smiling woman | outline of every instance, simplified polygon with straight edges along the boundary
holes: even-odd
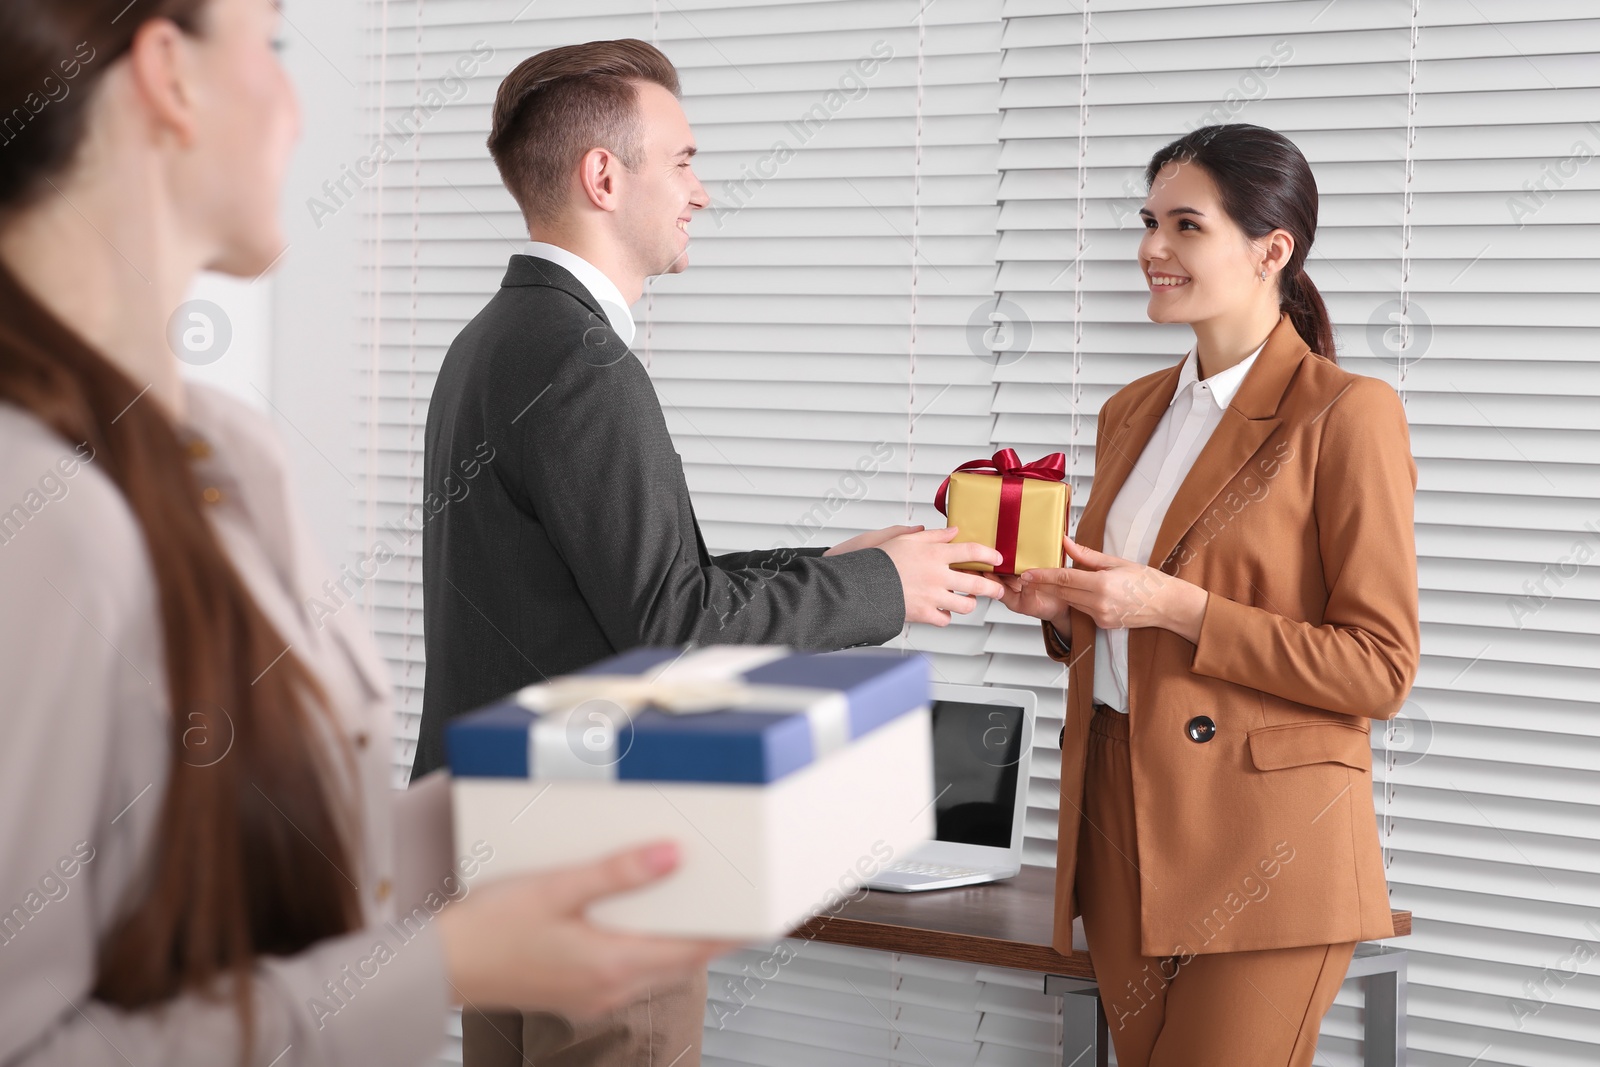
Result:
[[[1056,948],[1070,951],[1072,921],[1080,915],[1102,989],[1143,988],[1160,1010],[1110,1003],[1118,1062],[1126,1067],[1168,1067],[1199,1062],[1310,1065],[1320,1026],[1358,941],[1392,935],[1371,787],[1370,722],[1396,716],[1416,674],[1420,634],[1412,507],[1416,481],[1403,408],[1389,386],[1337,367],[1327,311],[1302,266],[1316,230],[1317,192],[1308,164],[1286,137],[1254,126],[1207,127],[1159,150],[1149,163],[1139,260],[1149,288],[1149,318],[1191,326],[1197,343],[1180,363],[1133,381],[1107,401],[1100,414],[1093,491],[1066,550],[1073,566],[1008,577],[1007,607],[1043,619],[1047,654],[1069,664],[1068,711],[1062,733]],[[1289,850],[1269,896],[1239,898],[1238,870],[1281,847]]]
[[[1216,322],[1230,303],[1255,297],[1249,286],[1240,284],[1252,273],[1261,288],[1276,287],[1276,305],[1317,354],[1336,362],[1335,343],[1327,308],[1304,268],[1317,228],[1318,192],[1310,167],[1297,149],[1280,135],[1253,125],[1205,126],[1169,144],[1153,156],[1144,173],[1151,196],[1139,213],[1148,231],[1139,251],[1152,294],[1149,312],[1152,322]],[[1215,350],[1202,341],[1203,359]],[[1225,368],[1212,362],[1205,369],[1213,373]]]

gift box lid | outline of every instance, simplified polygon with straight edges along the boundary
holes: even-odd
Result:
[[[444,731],[449,767],[456,778],[578,779],[769,783],[787,776],[929,701],[929,666],[923,655],[882,648],[803,653],[779,646],[709,646],[693,649],[642,647],[614,656],[571,675],[527,687],[495,703],[452,720]]]

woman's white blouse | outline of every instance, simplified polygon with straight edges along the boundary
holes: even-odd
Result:
[[[231,1001],[186,995],[158,1010],[125,1012],[92,999],[96,948],[148,870],[173,751],[157,591],[139,525],[106,472],[24,410],[0,403],[0,682],[7,739],[0,749],[0,1062],[14,1067],[238,1064],[237,1014]],[[257,1040],[249,1062],[261,1065],[428,1064],[440,1050],[449,1002],[442,948],[430,907],[412,908],[440,883],[453,897],[451,874],[438,789],[393,792],[390,686],[358,605],[313,611],[312,598],[329,603],[324,583],[341,577],[316,554],[290,493],[286,464],[271,424],[255,411],[209,388],[187,388],[188,426],[201,439],[193,460],[219,540],[280,637],[319,679],[351,744],[358,780],[342,783],[359,802],[359,853],[342,875],[358,888],[367,919],[362,929],[259,964],[255,986]],[[228,720],[211,716],[208,726],[185,734],[178,758],[209,762],[228,758]]]
[[[1198,379],[1197,358],[1193,350],[1186,356],[1173,396],[1107,513],[1102,552],[1146,565],[1162,522],[1178,490],[1217,426],[1266,342],[1243,361],[1204,380]],[[1093,699],[1125,714],[1128,710],[1128,629],[1120,627],[1096,630]]]

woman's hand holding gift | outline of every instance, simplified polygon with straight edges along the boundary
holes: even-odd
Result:
[[[1019,576],[1000,576],[1006,590],[1001,600],[1013,612],[1051,621],[1060,634],[1068,635],[1070,627],[1068,610],[1084,612],[1100,629],[1158,627],[1172,631],[1191,641],[1197,641],[1207,602],[1206,590],[1156,569],[1080,546],[1063,534],[1063,546],[1072,567],[1028,570]]]

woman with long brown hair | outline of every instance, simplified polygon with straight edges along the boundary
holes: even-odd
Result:
[[[438,854],[449,824],[437,782],[405,801],[429,808],[406,821],[435,826],[434,849],[392,837],[388,688],[379,656],[351,612],[316,621],[305,609],[325,575],[285,488],[286,464],[269,425],[247,407],[181,380],[165,324],[202,268],[250,278],[269,268],[284,248],[274,213],[299,114],[273,46],[279,18],[274,0],[9,0],[0,11],[0,684],[6,744],[0,748],[0,1062],[8,1064],[427,1064],[437,1055],[450,1002],[591,1014],[637,998],[651,982],[683,978],[727,945],[615,935],[586,924],[582,909],[596,897],[644,885],[676,863],[671,844],[643,847],[582,868],[466,888],[464,879],[493,869],[493,851],[462,841],[456,857]]]
[[[1068,665],[1068,705],[1062,733],[1055,946],[1071,951],[1073,920],[1081,915],[1119,1065],[1126,1067],[1306,1067],[1357,941],[1393,935],[1372,796],[1370,723],[1397,715],[1417,672],[1419,641],[1413,502],[1416,479],[1404,409],[1389,385],[1338,367],[1329,313],[1304,267],[1317,228],[1318,194],[1309,164],[1287,137],[1254,125],[1206,126],[1160,149],[1148,164],[1139,260],[1152,321],[1190,325],[1196,343],[1180,362],[1139,378],[1108,399],[1098,417],[1093,490],[1066,549],[1072,566],[1006,578],[1008,607],[1041,619],[1047,654]]]

